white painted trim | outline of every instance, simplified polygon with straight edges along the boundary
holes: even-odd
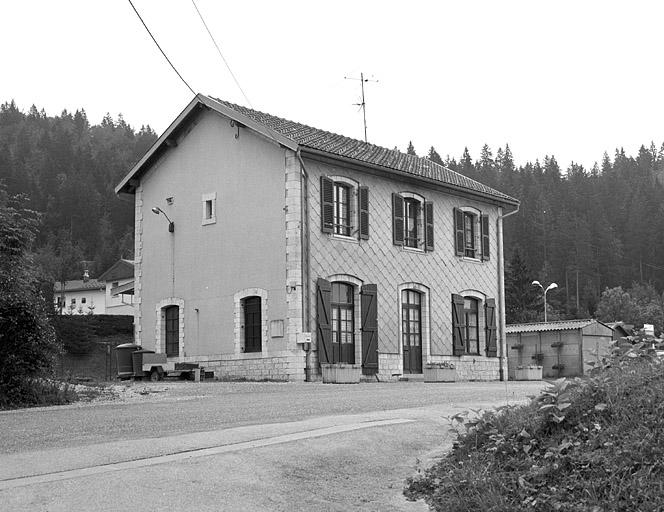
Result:
[[[261,297],[261,352],[250,352],[246,354],[256,354],[257,358],[267,354],[268,350],[267,342],[269,338],[268,305],[268,294],[267,290],[260,288],[247,288],[234,293],[234,354],[239,355],[244,354],[244,306],[243,299],[254,296]]]
[[[164,308],[171,306],[178,306],[179,320],[178,324],[179,332],[178,354],[177,359],[179,361],[186,356],[185,349],[185,340],[184,336],[185,320],[185,302],[183,298],[171,297],[159,301],[156,306],[155,346],[155,353],[165,353],[165,317]],[[174,356],[170,359],[176,359]]]

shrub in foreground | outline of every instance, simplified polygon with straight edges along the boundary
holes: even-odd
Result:
[[[444,459],[420,476],[409,481],[405,493],[410,499],[424,499],[434,509],[440,511],[609,511],[614,510],[651,511],[664,510],[664,366],[653,350],[640,343],[626,342],[617,347],[612,358],[583,379],[560,380],[526,405],[507,407],[483,413],[471,420],[459,415],[452,420],[461,431],[451,451]]]

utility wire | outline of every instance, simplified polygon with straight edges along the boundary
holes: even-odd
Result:
[[[202,15],[196,4],[195,0],[192,0],[192,4],[194,5],[195,9],[212,41],[219,55],[233,79],[235,83],[245,99],[249,106],[253,109],[251,102],[248,98],[225,58],[220,48],[211,32]]]
[[[133,4],[132,0],[128,0],[134,11],[159,50],[175,72],[182,81],[189,89],[192,93],[192,94],[196,95],[196,93],[178,71],[158,43],[139,13]]]

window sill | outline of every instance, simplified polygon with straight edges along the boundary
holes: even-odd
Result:
[[[216,223],[216,217],[213,217],[209,219],[205,219],[202,221],[202,225],[208,225]]]
[[[475,258],[463,256],[464,257],[458,256],[458,259],[462,261],[465,261],[471,263],[478,264],[482,264],[485,262],[479,258]]]
[[[401,246],[401,250],[408,252],[417,253],[425,253],[426,251],[424,249],[411,247],[403,246]]]
[[[328,234],[328,237],[332,239],[338,240],[351,243],[359,244],[359,240],[356,237],[337,234]]]

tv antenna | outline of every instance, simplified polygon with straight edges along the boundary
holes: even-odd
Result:
[[[353,105],[358,106],[363,110],[364,133],[364,139],[367,143],[367,135],[366,112],[366,106],[364,88],[364,82],[378,82],[378,80],[365,79],[363,73],[361,73],[360,78],[352,77],[344,77],[345,79],[350,80],[356,80],[361,82],[361,89],[362,99],[361,104],[360,102]]]

